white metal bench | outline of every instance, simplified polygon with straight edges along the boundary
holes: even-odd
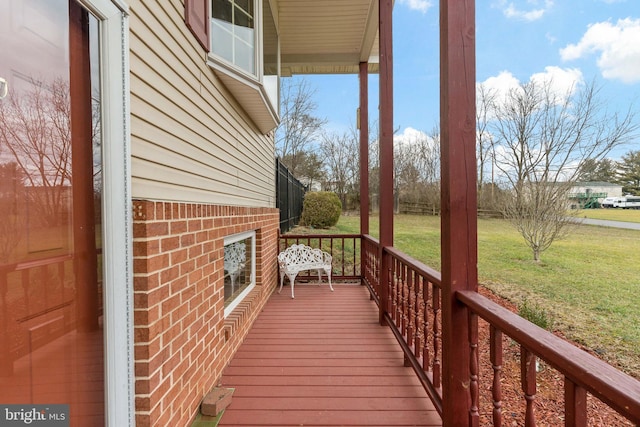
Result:
[[[291,297],[294,298],[294,287],[295,279],[300,271],[313,270],[318,270],[319,281],[321,281],[322,270],[324,270],[328,277],[329,285],[332,292],[334,290],[331,283],[332,255],[319,249],[315,249],[302,244],[295,244],[282,251],[278,256],[278,261],[280,272],[280,285],[278,293],[282,290],[285,274],[289,278],[291,289]]]

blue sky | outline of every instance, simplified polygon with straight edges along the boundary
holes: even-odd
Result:
[[[515,84],[528,81],[532,78],[552,78],[555,84],[568,86],[595,80],[602,88],[601,95],[611,108],[626,111],[632,103],[640,116],[640,0],[477,0],[476,5],[476,40],[477,82],[498,89],[507,89]],[[431,131],[439,120],[439,85],[438,0],[396,0],[394,8],[394,122],[401,135]],[[356,75],[337,76],[305,76],[317,91],[315,98],[318,104],[317,116],[328,119],[328,129],[340,132],[354,126],[358,101],[358,79]],[[378,75],[370,75],[370,116],[377,115],[377,101]],[[640,149],[640,140],[611,154],[616,157],[632,149]]]

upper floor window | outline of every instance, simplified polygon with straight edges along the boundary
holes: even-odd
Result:
[[[280,47],[276,16],[277,12],[273,7],[276,0],[185,0],[185,21],[204,49],[209,52],[208,63],[223,83],[257,125],[260,131],[267,133],[278,125],[280,58]]]
[[[256,50],[256,36],[255,19],[256,15],[255,0],[212,0],[211,43],[211,53],[218,56],[244,71],[255,76]]]

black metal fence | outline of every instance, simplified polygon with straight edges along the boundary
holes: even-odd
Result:
[[[294,177],[284,164],[276,157],[276,207],[280,209],[280,232],[284,233],[298,224],[302,213],[304,195],[308,188]]]

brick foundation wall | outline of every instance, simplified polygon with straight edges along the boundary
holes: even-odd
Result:
[[[216,383],[262,307],[277,284],[277,253],[279,214],[277,209],[239,207],[135,200],[133,204],[135,364],[136,386],[136,423],[138,427],[155,426],[188,426],[197,412],[202,398]],[[228,317],[224,319],[224,237],[251,230],[256,230],[256,286]]]

